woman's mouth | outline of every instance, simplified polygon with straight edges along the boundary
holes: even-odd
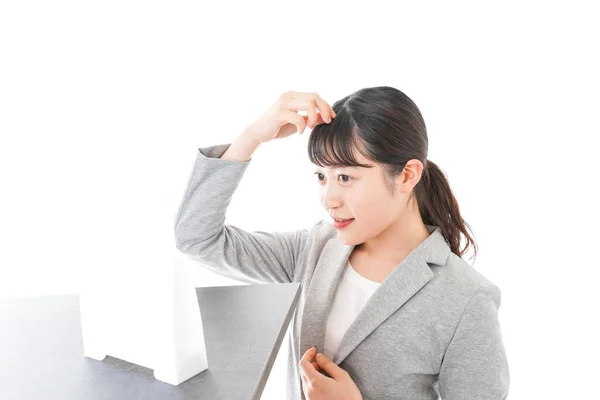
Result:
[[[340,229],[345,227],[352,223],[354,220],[354,218],[350,218],[352,219],[345,220],[343,221],[334,219],[334,224],[335,228]]]

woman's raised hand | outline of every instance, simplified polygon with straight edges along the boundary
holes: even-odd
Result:
[[[249,138],[259,143],[263,143],[268,142],[274,139],[279,139],[287,137],[296,132],[302,134],[307,126],[312,129],[317,125],[323,123],[330,123],[335,116],[334,109],[316,93],[312,92],[300,92],[288,91],[280,96],[280,97],[260,118],[249,126],[244,132]],[[296,112],[304,109],[308,115],[301,115]]]

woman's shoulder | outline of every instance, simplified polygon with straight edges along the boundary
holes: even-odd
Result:
[[[481,290],[500,293],[500,288],[483,273],[468,263],[461,257],[451,252],[449,255],[445,265],[436,268],[432,270],[436,276],[435,277],[437,284],[452,293],[461,294],[465,297],[470,298],[477,292]]]

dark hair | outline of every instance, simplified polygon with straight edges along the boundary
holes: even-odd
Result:
[[[312,131],[309,138],[308,151],[309,158],[312,163],[319,166],[349,166],[370,167],[358,162],[354,156],[354,150],[358,151],[368,159],[381,164],[385,172],[385,182],[392,196],[395,192],[395,178],[402,173],[407,161],[414,159],[421,161],[424,167],[422,177],[411,193],[409,201],[416,197],[419,210],[425,224],[438,226],[452,252],[461,257],[472,244],[474,248],[474,257],[477,253],[477,245],[466,229],[471,227],[461,217],[458,204],[445,175],[437,165],[427,159],[428,139],[424,120],[417,106],[409,97],[399,90],[388,86],[380,86],[361,89],[337,101],[333,105],[336,116],[330,124],[319,124]],[[459,250],[461,232],[466,238],[467,243],[463,249]]]

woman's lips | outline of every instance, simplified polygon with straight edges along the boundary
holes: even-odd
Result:
[[[335,220],[334,221],[334,226],[338,229],[344,228],[345,227],[352,223],[354,220],[354,218],[348,220],[347,221],[339,222]]]

